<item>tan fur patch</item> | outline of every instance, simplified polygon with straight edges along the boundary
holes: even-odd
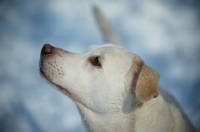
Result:
[[[157,97],[158,95],[158,88],[159,74],[152,69],[152,68],[148,66],[144,63],[142,67],[141,68],[137,81],[136,88],[136,95],[139,101],[144,102],[145,102],[151,99],[152,98]]]
[[[159,74],[150,67],[145,64],[139,57],[135,57],[132,66],[130,70],[127,74],[126,79],[127,79],[125,83],[127,90],[133,93],[134,94],[135,92],[137,99],[141,102],[145,102],[151,99],[152,98],[157,97],[159,93],[158,92],[158,88]]]

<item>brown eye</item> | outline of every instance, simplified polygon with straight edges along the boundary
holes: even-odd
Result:
[[[90,58],[90,61],[93,66],[101,67],[101,60],[99,56],[94,57]]]

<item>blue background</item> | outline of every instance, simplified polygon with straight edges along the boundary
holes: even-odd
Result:
[[[118,0],[100,0],[96,1],[88,0],[25,0],[2,0],[0,3],[0,132],[56,132],[54,131],[84,132],[84,128],[74,103],[67,97],[58,91],[53,89],[41,79],[38,71],[40,51],[44,43],[49,43],[53,45],[73,52],[80,53],[85,51],[87,47],[93,44],[99,44],[103,42],[100,32],[97,26],[92,13],[92,5],[97,5],[105,15],[121,37],[125,47],[143,58],[145,62],[161,74],[160,85],[174,96],[184,111],[198,130],[200,131],[200,61],[200,27],[199,2],[194,0],[150,0],[152,1],[126,0],[122,1]]]

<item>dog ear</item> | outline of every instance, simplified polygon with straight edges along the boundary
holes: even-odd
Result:
[[[137,98],[140,102],[145,102],[153,98],[157,97],[159,93],[158,92],[158,88],[159,74],[150,67],[145,64],[139,57],[135,57],[132,65],[129,71],[126,76],[125,81],[125,86],[127,90],[133,94],[135,94]]]

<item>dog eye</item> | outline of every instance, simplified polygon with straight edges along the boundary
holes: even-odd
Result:
[[[93,66],[101,67],[101,58],[98,56],[90,58],[90,61]]]

